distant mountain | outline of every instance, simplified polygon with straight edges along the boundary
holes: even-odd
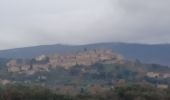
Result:
[[[31,47],[20,48],[5,50],[1,50],[0,53],[0,58],[33,58],[40,55],[45,54],[50,54],[57,53],[61,54],[66,53],[72,53],[82,51],[86,49],[99,49],[103,48],[106,49],[110,49],[125,56],[127,59],[131,59],[133,60],[137,59],[143,62],[148,63],[155,63],[165,65],[170,65],[170,44],[158,44],[154,45],[142,44],[137,44],[119,43],[98,43],[98,44],[80,45],[59,45],[60,44],[54,45],[46,45]]]

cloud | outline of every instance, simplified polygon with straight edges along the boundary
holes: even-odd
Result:
[[[170,25],[170,6],[169,8],[170,0],[159,1],[161,0],[141,0],[143,1],[135,0],[73,0],[21,0],[0,0],[0,14],[1,12],[0,21],[0,43],[1,49],[17,47],[23,46],[27,46],[45,44],[53,44],[57,43],[70,44],[81,44],[101,42],[128,42],[151,43],[169,43],[170,31],[169,27]]]

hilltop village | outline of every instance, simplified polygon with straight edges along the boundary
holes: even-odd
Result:
[[[58,67],[63,67],[66,69],[68,69],[74,66],[79,65],[87,66],[87,67],[91,65],[99,62],[102,63],[122,63],[124,58],[120,54],[114,53],[110,50],[105,50],[99,49],[101,50],[84,50],[86,51],[71,54],[59,55],[60,54],[42,55],[32,59],[14,59],[10,61],[7,63],[8,71],[8,72],[15,73],[25,73],[29,75],[33,74],[40,71],[49,71],[49,69],[54,69]]]
[[[126,60],[121,54],[116,53],[111,50],[106,49],[102,49],[86,50],[86,49],[81,51],[67,54],[57,54],[41,55],[37,57],[30,59],[13,59],[9,60],[6,64],[5,71],[3,70],[0,76],[0,84],[8,84],[12,83],[13,84],[17,83],[30,84],[38,84],[50,86],[58,87],[72,86],[70,87],[79,86],[79,87],[84,86],[88,87],[90,83],[93,87],[93,84],[100,85],[109,86],[113,86],[121,84],[139,83],[144,84],[150,84],[154,85],[159,88],[168,88],[170,83],[170,74],[169,72],[170,68],[154,64],[144,64],[137,60],[135,61],[130,60]],[[65,84],[64,86],[60,85]]]

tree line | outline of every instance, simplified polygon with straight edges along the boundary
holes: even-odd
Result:
[[[134,85],[130,86],[121,86],[115,87],[106,92],[102,93],[90,94],[80,94],[82,93],[72,96],[74,95],[64,94],[57,94],[55,90],[51,90],[51,89],[45,87],[35,86],[26,86],[17,85],[13,86],[1,86],[0,89],[0,100],[170,100],[170,90],[168,89],[159,89],[149,86]]]

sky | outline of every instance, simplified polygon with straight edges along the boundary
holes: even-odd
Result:
[[[0,49],[5,49],[21,47],[40,45],[55,44],[72,44],[77,45],[103,42],[117,42],[140,43],[147,43],[151,44],[164,43],[170,43],[170,0],[0,0]]]

